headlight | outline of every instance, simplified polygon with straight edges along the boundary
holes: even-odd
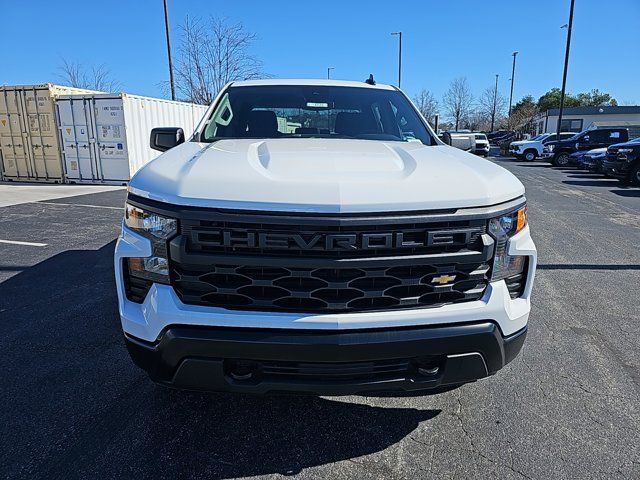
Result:
[[[138,257],[127,258],[126,260],[130,275],[160,283],[169,283],[169,271],[167,249],[167,243],[177,232],[177,220],[154,213],[126,203],[124,223],[130,229],[151,240],[152,246],[152,256],[142,258]]]
[[[489,220],[489,232],[496,242],[496,246],[494,260],[491,277],[491,281],[506,279],[510,277],[521,275],[524,271],[526,256],[514,256],[508,255],[507,250],[508,240],[523,229],[527,223],[526,216],[526,205],[517,210],[493,219]]]
[[[125,224],[131,229],[152,240],[157,239],[167,239],[177,232],[177,221],[172,218],[165,217],[155,213],[146,211],[138,207],[126,203],[125,214]]]

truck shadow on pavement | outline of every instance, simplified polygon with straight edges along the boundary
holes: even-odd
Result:
[[[619,189],[611,190],[611,192],[619,196],[626,197],[631,197],[640,198],[640,189],[635,188],[637,189],[628,189],[630,190]]]
[[[335,400],[311,396],[245,396],[226,394],[200,394],[175,391],[156,386],[130,360],[124,346],[118,316],[112,262],[115,241],[97,250],[66,251],[24,270],[0,284],[0,350],[3,361],[0,394],[3,447],[0,453],[0,476],[8,478],[172,478],[181,477],[229,478],[268,474],[292,475],[308,467],[318,466],[382,451],[406,437],[424,421],[437,417],[441,410],[370,406],[367,398]],[[399,401],[386,400],[391,406]]]

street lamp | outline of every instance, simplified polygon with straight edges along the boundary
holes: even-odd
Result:
[[[398,88],[402,87],[401,86],[401,76],[402,54],[402,33],[403,32],[400,31],[396,32],[392,32],[391,35],[397,35],[399,38],[399,43],[398,62]]]
[[[508,121],[508,128],[510,131],[511,127],[511,116],[512,104],[513,92],[515,73],[516,60],[516,56],[520,52],[516,51],[512,53],[513,59],[512,74],[511,81],[510,96],[509,100]]]
[[[560,139],[561,125],[564,107],[565,95],[566,81],[570,51],[570,47],[572,28],[574,8],[574,0],[571,0],[570,9],[569,22],[567,26],[567,36],[565,58],[562,83],[561,98],[558,121],[557,126],[557,139]]]
[[[171,95],[171,99],[175,101],[175,89],[173,71],[172,57],[171,52],[170,33],[169,24],[168,11],[167,0],[164,0],[164,13],[165,25],[167,48],[168,58],[169,74]]]
[[[336,68],[334,67],[328,67],[327,70],[327,79],[330,79],[330,72]]]
[[[494,76],[496,77],[494,93],[493,98],[493,104],[491,122],[491,129],[490,129],[493,133],[496,113],[497,96],[498,92],[498,83],[499,73]]]

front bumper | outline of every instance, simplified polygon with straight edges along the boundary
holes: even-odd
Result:
[[[629,175],[631,162],[627,162],[626,160],[618,161],[612,161],[604,160],[602,163],[602,171],[605,175],[616,178],[623,179],[627,178]]]
[[[120,317],[131,356],[157,382],[182,388],[260,392],[279,390],[294,390],[342,394],[369,390],[426,389],[471,381],[494,373],[511,359],[520,348],[529,317],[531,292],[536,268],[537,254],[528,226],[508,240],[508,254],[527,256],[527,276],[522,296],[512,299],[505,281],[490,282],[480,300],[442,305],[437,307],[348,313],[316,314],[232,310],[207,306],[184,304],[170,285],[153,284],[141,304],[126,299],[122,271],[124,258],[151,256],[150,241],[125,227],[118,241],[114,258]],[[228,362],[235,359],[257,361],[312,362],[320,365],[294,367],[324,371],[329,364],[339,368],[350,362],[372,362],[395,359],[408,362],[410,366],[393,376],[375,380],[360,377],[336,384],[331,378],[310,382],[292,382],[288,379],[262,379],[258,384],[230,381],[225,369]],[[417,375],[412,362],[424,355],[437,358],[440,373],[431,376]],[[354,365],[355,370],[362,370],[363,365]],[[513,341],[517,347],[506,346]]]
[[[424,390],[470,382],[493,374],[518,355],[527,334],[526,327],[505,339],[494,322],[485,321],[462,325],[366,331],[334,332],[224,328],[171,327],[165,330],[157,342],[150,343],[126,336],[127,349],[135,363],[146,371],[154,381],[175,388],[194,390],[263,393],[286,391],[327,395],[342,395],[376,391],[403,390]]]

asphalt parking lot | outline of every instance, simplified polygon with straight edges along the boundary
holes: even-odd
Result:
[[[0,379],[1,424],[0,473],[3,478],[222,478],[293,475],[309,478],[640,478],[640,214],[640,189],[625,188],[616,181],[570,169],[553,169],[547,163],[493,159],[515,173],[526,185],[531,227],[540,254],[528,339],[520,356],[495,376],[445,393],[428,396],[323,397],[273,396],[262,397],[175,392],[154,385],[131,363],[124,346],[117,313],[112,257],[126,191],[119,189],[44,199],[0,207],[0,240],[20,241],[26,244],[0,243],[0,351],[4,366]]]

